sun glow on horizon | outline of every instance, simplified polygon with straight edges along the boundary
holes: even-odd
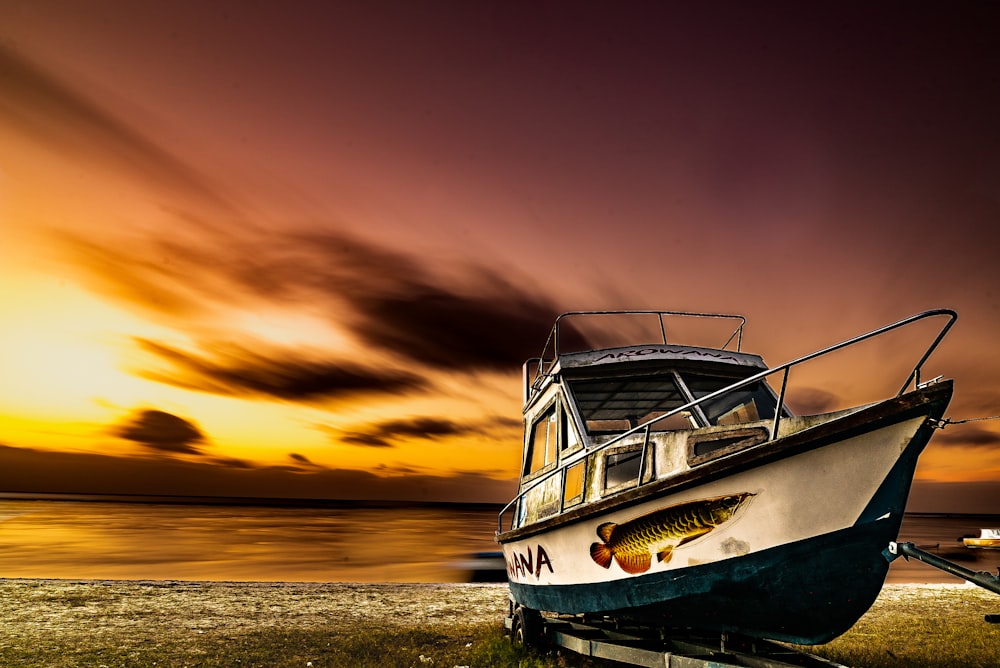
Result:
[[[8,408],[12,408],[24,415],[69,414],[83,419],[99,417],[97,400],[119,402],[136,393],[143,383],[121,369],[121,348],[125,341],[123,332],[140,328],[149,330],[149,325],[132,319],[127,314],[104,303],[69,283],[18,278],[0,287],[0,316],[6,322],[0,333],[0,355],[8,381],[0,391],[0,398]]]
[[[446,397],[402,396],[351,404],[319,402],[314,405],[263,398],[232,396],[193,390],[144,378],[133,338],[140,335],[176,341],[179,333],[137,318],[68,281],[30,274],[6,272],[11,276],[0,285],[0,361],[6,378],[0,389],[0,442],[8,445],[57,451],[114,454],[144,453],[142,446],[122,440],[115,429],[140,410],[163,410],[183,418],[205,433],[205,442],[196,444],[200,456],[250,462],[257,466],[287,466],[292,455],[319,467],[390,471],[479,471],[492,477],[513,475],[519,453],[517,437],[506,439],[511,425],[482,420],[485,399],[495,408],[506,403],[502,387],[509,378],[479,377],[480,393],[470,391],[467,380],[441,378]],[[344,437],[376,425],[400,420],[400,413],[414,416],[442,414],[457,422],[480,419],[481,431],[423,437],[401,435],[376,448]],[[307,314],[282,323],[280,313],[249,314],[235,322],[235,329],[276,344],[309,343],[318,349],[332,332]]]

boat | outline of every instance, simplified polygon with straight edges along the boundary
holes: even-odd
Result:
[[[523,363],[524,440],[518,493],[499,514],[497,536],[506,564],[515,634],[530,634],[546,615],[609,619],[656,628],[748,636],[802,644],[822,644],[845,632],[867,611],[880,592],[892,558],[884,550],[897,537],[918,458],[942,420],[953,393],[953,381],[940,377],[921,381],[922,368],[957,318],[955,311],[940,309],[921,313],[769,368],[761,356],[742,351],[744,316],[666,311],[600,311],[564,313],[557,318],[540,357]],[[896,392],[878,400],[818,414],[794,416],[785,401],[792,381],[806,364],[932,317],[945,321]],[[651,320],[655,335],[629,343],[589,343],[580,321],[606,323],[600,331],[629,332],[635,319]],[[666,335],[679,321],[724,325],[729,338],[697,346]]]
[[[1000,549],[1000,528],[984,528],[980,530],[980,537],[964,537],[963,542],[966,547],[975,548],[995,548]]]

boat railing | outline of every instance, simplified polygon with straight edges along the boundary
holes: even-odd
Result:
[[[957,320],[958,313],[950,309],[932,309],[909,317],[767,369],[686,403],[621,433],[609,440],[584,450],[568,458],[553,470],[535,480],[504,507],[498,517],[498,533],[502,531],[502,519],[525,495],[556,475],[562,475],[565,469],[594,454],[617,444],[639,433],[643,434],[639,473],[636,488],[654,479],[643,480],[652,427],[657,423],[729,393],[751,385],[776,374],[781,374],[781,386],[774,416],[769,433],[768,442],[777,438],[790,371],[793,367],[931,317],[946,316],[947,320],[919,359],[895,396],[902,396],[910,386],[919,387],[922,367]]]
[[[539,388],[541,383],[555,365],[561,353],[560,334],[563,321],[567,319],[600,316],[656,316],[660,339],[657,344],[668,345],[667,335],[666,318],[728,319],[740,322],[719,349],[726,349],[735,339],[736,353],[741,349],[743,329],[747,319],[742,315],[654,310],[610,310],[608,311],[575,311],[563,313],[557,317],[539,357],[528,360],[524,368],[524,396],[526,401]],[[535,365],[533,377],[530,370],[530,365]]]

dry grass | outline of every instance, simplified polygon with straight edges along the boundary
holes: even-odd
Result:
[[[807,649],[816,654],[846,665],[868,668],[900,668],[908,666],[928,668],[997,668],[1000,664],[1000,625],[985,623],[984,615],[1000,613],[1000,597],[981,588],[961,585],[887,585],[875,604],[850,631],[826,645]]]
[[[577,657],[540,657],[514,649],[503,639],[501,621],[506,609],[506,585],[411,585],[143,582],[82,582],[43,580],[0,580],[0,666],[86,667],[91,668],[255,666],[309,668],[387,666],[435,668],[501,666],[534,667],[592,665]],[[847,665],[868,668],[978,666],[999,666],[1000,628],[983,623],[983,614],[1000,612],[999,598],[978,588],[959,586],[895,586],[887,586],[873,608],[849,633],[827,645],[808,650]]]
[[[506,585],[407,585],[139,582],[85,582],[0,579],[0,665],[68,667],[177,666],[292,666],[299,667],[432,665],[419,657],[432,658],[435,666],[469,665],[469,661],[489,639],[499,637],[507,596]]]

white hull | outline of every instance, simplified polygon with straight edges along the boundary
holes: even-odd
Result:
[[[674,570],[734,558],[853,526],[924,420],[919,417],[673,494],[652,499],[644,503],[503,545],[510,582],[538,585],[582,584],[635,578],[615,564],[605,570],[590,557],[590,546],[598,539],[595,528],[606,521],[619,524],[669,506],[695,500],[742,493],[755,495],[732,519],[701,537],[674,550],[668,563],[653,561],[649,572]]]

